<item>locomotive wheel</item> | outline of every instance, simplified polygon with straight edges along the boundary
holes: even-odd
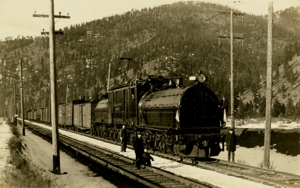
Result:
[[[152,143],[154,142],[153,137],[153,133],[151,131],[147,130],[143,132],[142,135],[143,141],[144,139],[145,148],[149,148],[152,147],[153,144]]]
[[[155,133],[154,148],[155,150],[159,150],[159,151],[163,152],[163,148],[162,139],[163,135],[157,132]]]
[[[166,143],[163,141],[162,140],[159,144],[159,148],[162,153],[166,153]]]
[[[129,131],[129,143],[132,144],[133,144],[135,137],[135,132],[133,131]]]
[[[163,153],[166,153],[166,147],[165,136],[164,134],[156,133],[155,137],[154,148]]]
[[[90,130],[90,134],[93,136],[95,136],[96,130],[95,132],[95,127],[96,126],[92,125]]]
[[[109,139],[112,140],[113,140],[114,136],[114,129],[112,128],[110,129],[109,130]]]
[[[173,135],[169,135],[165,134],[166,140],[165,138],[166,145],[166,149],[168,153],[173,154],[174,154],[173,150],[174,140],[176,140],[172,138],[175,137]]]
[[[100,137],[105,138],[106,138],[107,132],[107,128],[105,127],[101,127],[103,128],[99,129],[100,133],[99,132],[100,136]]]
[[[112,134],[111,134],[113,142],[114,140],[115,142],[118,134],[116,129],[114,127],[112,130]]]

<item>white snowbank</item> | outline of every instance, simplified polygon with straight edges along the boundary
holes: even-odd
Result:
[[[76,161],[76,159],[72,158],[65,153],[60,150],[61,172],[67,172],[67,174],[57,176],[57,175],[50,173],[53,167],[52,160],[53,160],[52,145],[48,142],[30,132],[31,131],[26,131],[26,136],[21,138],[24,139],[29,151],[28,155],[31,157],[32,161],[36,166],[41,167],[47,172],[49,176],[63,187],[82,188],[84,187],[93,188],[103,187],[104,188],[115,188],[116,186],[101,177],[100,177],[95,174],[86,166]],[[9,125],[1,118],[0,119],[0,187],[8,187],[4,180],[5,170],[6,165],[9,158],[10,151],[7,142],[12,135]]]
[[[0,182],[3,182],[4,180],[4,173],[3,173],[5,169],[7,162],[8,158],[9,160],[10,153],[8,145],[8,141],[12,135],[11,131],[10,130],[9,126],[7,126],[3,120],[3,118],[0,118]]]
[[[153,161],[152,165],[166,170],[179,175],[195,179],[209,183],[220,187],[227,188],[238,188],[242,187],[246,188],[248,187],[250,188],[255,187],[257,188],[270,187],[265,185],[255,182],[238,178],[207,170],[202,169],[195,167],[186,165],[166,159],[154,156],[155,161]],[[126,153],[120,153],[120,146],[115,145],[104,142],[94,139],[79,135],[62,130],[59,130],[59,133],[65,135],[69,136],[73,138],[82,140],[89,144],[107,148],[115,152],[117,152],[123,155],[131,158],[135,158],[134,151],[128,148]],[[41,124],[36,125],[42,126],[48,129],[52,128]]]
[[[287,120],[283,121],[285,120],[281,121],[273,122],[271,124],[271,129],[284,129],[288,130],[295,129],[300,129],[300,123],[296,122],[292,122]],[[238,128],[250,128],[261,129],[265,129],[265,121],[262,121],[260,122],[255,119],[250,119],[249,122],[245,122],[242,124],[240,120],[237,120],[235,123],[235,127]],[[226,127],[231,127],[231,122],[230,120],[226,123]]]

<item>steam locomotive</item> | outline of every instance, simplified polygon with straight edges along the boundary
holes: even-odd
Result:
[[[145,147],[160,151],[164,153],[170,153],[189,158],[200,158],[213,156],[217,156],[220,152],[221,131],[222,115],[218,99],[214,92],[205,84],[206,78],[204,74],[200,72],[193,79],[195,83],[187,87],[182,87],[182,78],[167,78],[160,76],[150,76],[145,80],[140,80],[124,85],[111,88],[104,96],[103,100],[90,102],[78,101],[58,105],[59,115],[58,122],[61,127],[88,132],[93,135],[113,140],[118,140],[120,130],[122,125],[126,125],[128,130],[129,143],[133,141],[137,132],[141,133],[144,141]],[[43,117],[40,121],[46,121],[47,117]]]

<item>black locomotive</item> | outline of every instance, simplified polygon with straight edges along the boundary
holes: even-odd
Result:
[[[95,120],[93,127],[95,135],[112,139],[118,139],[118,132],[122,124],[128,125],[129,129],[129,136],[131,143],[136,134],[136,131],[140,131],[145,142],[145,146],[154,149],[179,155],[183,157],[190,157],[195,158],[202,157],[217,156],[221,150],[219,143],[221,139],[220,129],[221,117],[221,111],[219,107],[219,100],[213,91],[205,85],[205,75],[199,73],[195,78],[195,84],[188,87],[182,88],[182,78],[166,78],[159,76],[149,76],[147,80],[139,81],[119,87],[112,88],[106,96],[106,99],[100,101],[95,109]]]
[[[141,132],[146,147],[166,153],[171,153],[183,157],[200,158],[213,156],[217,156],[221,150],[219,143],[221,140],[221,125],[222,117],[218,99],[214,92],[205,84],[206,79],[204,74],[200,73],[194,77],[195,83],[187,87],[182,87],[182,78],[165,78],[161,76],[150,76],[145,80],[138,80],[133,83],[111,88],[107,93],[102,100],[90,102],[80,101],[73,101],[67,104],[59,104],[59,125],[64,128],[87,132],[93,135],[109,139],[118,141],[119,137],[119,133],[122,125],[127,125],[130,143],[135,137],[137,131]],[[28,111],[27,118],[33,117],[34,111]],[[45,123],[44,119],[50,119],[46,117],[40,119]],[[35,114],[40,114],[36,111]]]

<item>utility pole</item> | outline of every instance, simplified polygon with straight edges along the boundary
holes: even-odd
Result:
[[[52,132],[53,153],[53,172],[56,174],[60,174],[60,158],[59,147],[58,142],[59,144],[58,123],[57,107],[56,78],[56,72],[55,51],[55,37],[54,33],[55,29],[54,22],[54,0],[50,0],[50,21],[49,19],[50,25],[49,35],[50,55],[50,82],[51,92],[50,90],[51,98],[51,112]]]
[[[13,89],[14,95],[14,107],[13,111],[14,115],[13,113],[13,118],[15,126],[17,126],[17,118],[16,113],[17,115],[16,110],[17,112],[16,103],[16,84],[14,80],[13,88],[14,86],[14,91]]]
[[[57,174],[61,174],[60,167],[60,156],[58,144],[59,143],[58,124],[57,102],[57,95],[56,88],[57,90],[56,81],[56,72],[55,51],[55,28],[54,17],[59,18],[70,18],[70,16],[61,16],[63,15],[55,16],[54,13],[54,0],[50,0],[50,12],[49,17],[48,15],[40,14],[33,14],[33,17],[47,17],[51,18],[49,19],[50,27],[49,34],[50,62],[50,85],[51,107],[51,114],[52,134],[53,156],[53,173]]]
[[[111,63],[109,63],[108,77],[107,80],[108,78],[107,83],[107,93],[109,91],[110,85],[110,75],[111,67]]]
[[[68,83],[66,86],[66,93],[65,104],[67,104],[68,98],[68,93],[69,89],[68,88]]]
[[[21,108],[22,124],[22,132],[24,137],[25,135],[25,130],[24,115],[24,108],[23,93],[23,80],[22,76],[23,78],[22,69],[23,69],[22,64],[22,60],[21,58],[19,62],[20,64],[20,92]]]
[[[231,95],[231,128],[234,129],[235,127],[234,110],[234,83],[233,85],[234,81],[233,65],[233,13],[231,9],[230,14],[230,59],[231,65],[230,69],[231,75],[230,81],[231,79],[230,89],[231,93],[230,97]]]
[[[270,143],[271,137],[270,139],[271,127],[271,115],[272,95],[272,28],[273,16],[272,18],[273,12],[273,2],[271,1],[269,2],[268,13],[268,29],[267,50],[267,71],[266,92],[266,122],[265,126],[264,145],[264,167],[269,169],[270,165]]]
[[[230,38],[230,103],[231,101],[230,105],[231,111],[230,110],[231,116],[231,128],[234,129],[235,127],[234,110],[234,74],[233,69],[234,71],[233,52],[233,38],[234,40],[233,33],[233,15],[237,16],[239,15],[243,15],[245,14],[237,13],[233,13],[231,9],[230,14],[230,37],[224,36],[219,36],[219,40],[221,38]],[[234,37],[237,39],[242,39],[243,41],[243,37]],[[220,12],[219,13],[224,14],[228,14],[230,13],[224,12]]]

